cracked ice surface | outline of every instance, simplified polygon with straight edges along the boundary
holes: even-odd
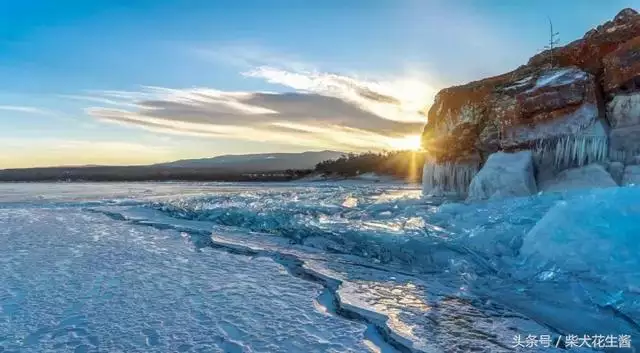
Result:
[[[0,209],[0,237],[3,243],[0,258],[0,352],[321,352],[367,352],[363,339],[364,325],[328,315],[314,309],[313,302],[322,289],[320,285],[293,277],[282,266],[267,258],[254,258],[206,249],[198,251],[174,231],[165,231],[113,221],[103,216],[69,209]]]
[[[446,274],[430,274],[426,279],[394,266],[374,266],[360,258],[347,255],[324,254],[302,246],[284,244],[275,237],[259,235],[218,234],[214,233],[214,241],[238,249],[250,249],[257,252],[292,255],[302,260],[307,271],[320,278],[341,283],[337,293],[339,304],[342,308],[366,318],[384,328],[389,336],[414,352],[512,352],[513,337],[518,334],[550,334],[549,330],[528,318],[492,301],[482,301],[468,294],[463,282]],[[522,351],[533,352],[557,352],[555,348],[532,347]]]
[[[365,318],[381,327],[386,327],[387,333],[394,340],[416,352],[508,352],[512,351],[510,344],[516,334],[528,333],[533,334],[550,333],[547,329],[530,320],[495,303],[480,301],[464,297],[463,282],[450,276],[440,276],[432,274],[425,280],[411,273],[404,273],[406,269],[390,265],[380,266],[372,264],[361,258],[349,255],[327,254],[320,250],[290,243],[279,237],[274,237],[267,234],[245,234],[222,232],[214,227],[213,238],[214,243],[239,251],[256,255],[292,256],[303,261],[306,271],[329,282],[334,281],[341,283],[337,293],[341,308]],[[145,223],[152,219],[174,227],[196,231],[210,228],[211,224],[200,221],[170,219],[154,213],[119,207],[108,207],[103,211],[120,212],[126,218]],[[544,351],[553,351],[553,349],[539,350],[528,348],[529,352]]]
[[[584,192],[593,202],[567,194],[554,194],[475,204],[440,203],[420,199],[417,186],[383,184],[299,183],[248,184],[130,183],[124,184],[23,185],[0,184],[0,235],[3,245],[0,260],[0,284],[0,346],[7,351],[35,352],[58,351],[155,351],[251,352],[368,351],[395,352],[390,343],[400,345],[403,352],[509,352],[514,334],[633,334],[638,331],[637,270],[633,239],[637,232],[639,188]],[[583,204],[552,212],[562,202]],[[527,236],[534,226],[542,236]],[[579,265],[564,260],[584,260]],[[630,249],[621,256],[618,249]],[[558,251],[545,253],[550,246]],[[366,325],[353,320],[365,319]]]

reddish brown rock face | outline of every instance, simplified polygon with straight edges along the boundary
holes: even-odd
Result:
[[[541,71],[533,87],[515,96],[516,108],[513,117],[502,124],[501,145],[504,149],[528,148],[538,141],[568,135],[592,136],[605,134],[599,118],[601,114],[598,105],[596,90],[597,84],[593,76],[575,67],[568,67]]]
[[[486,155],[501,149],[511,150],[526,148],[539,141],[564,136],[605,136],[607,128],[605,113],[611,110],[607,104],[622,92],[640,92],[640,15],[632,9],[624,9],[612,20],[590,31],[581,39],[554,50],[552,57],[548,51],[532,57],[527,64],[509,73],[460,86],[448,88],[439,92],[428,114],[428,121],[423,134],[423,146],[439,161],[451,161],[480,153]],[[635,111],[626,109],[622,112],[625,121],[634,121]],[[628,98],[615,106],[618,110],[626,104]]]
[[[560,71],[546,73],[538,79],[539,83],[534,87],[516,95],[517,107],[520,119],[517,123],[534,122],[536,117],[540,118],[540,114],[546,112],[552,112],[558,109],[579,104],[583,102],[588,94],[594,91],[593,84],[593,80],[585,72],[578,70],[558,70]],[[545,116],[541,117],[544,121]]]
[[[603,86],[604,91],[609,95],[617,93],[627,93],[640,91],[640,36],[625,42],[614,51],[610,53],[603,58],[604,67]]]
[[[543,138],[567,134],[589,133],[598,120],[600,115],[597,104],[595,80],[593,76],[575,67],[544,69],[487,91],[481,86],[478,91],[484,94],[464,101],[461,97],[467,97],[464,89],[456,88],[450,91],[443,91],[445,96],[439,96],[429,115],[430,122],[426,127],[423,136],[424,145],[438,160],[450,160],[478,152],[486,154],[502,149],[526,148]]]

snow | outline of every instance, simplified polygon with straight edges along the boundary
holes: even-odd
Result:
[[[579,81],[583,81],[588,78],[588,74],[580,69],[574,68],[566,68],[562,69],[558,69],[551,71],[545,72],[537,79],[535,87],[531,89],[531,91],[542,88],[549,87],[553,87],[567,85]]]
[[[2,351],[203,352],[511,352],[514,335],[571,333],[580,334],[608,333],[633,334],[628,322],[638,320],[634,255],[639,251],[630,239],[638,232],[637,201],[640,189],[632,188],[579,192],[577,196],[553,194],[472,204],[463,204],[422,199],[418,187],[398,184],[284,183],[228,184],[208,183],[130,183],[124,184],[0,184],[0,274],[0,346]],[[578,205],[562,231],[577,230],[567,245],[560,236],[545,234],[547,213],[561,202]],[[527,352],[551,352],[560,350],[539,347],[522,349]],[[576,262],[571,251],[576,245],[581,262]],[[558,248],[547,254],[539,254],[545,246]],[[590,220],[579,224],[579,217]]]
[[[518,196],[528,196],[537,192],[536,182],[534,176],[533,156],[531,151],[519,151],[521,152],[511,153],[499,152],[491,154],[483,167],[473,179],[469,188],[469,195],[468,200],[474,200],[493,199]]]
[[[460,109],[458,116],[458,123],[473,123],[477,122],[479,117],[478,112],[481,110],[474,105],[464,104]]]
[[[533,76],[529,76],[514,82],[509,86],[505,87],[504,90],[518,90],[522,88],[527,87],[531,84],[531,82],[534,78]]]
[[[622,30],[628,27],[628,25],[617,25],[610,27],[606,29],[607,34],[608,33],[612,33],[617,31]]]

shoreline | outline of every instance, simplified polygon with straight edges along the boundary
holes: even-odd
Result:
[[[248,178],[236,177],[201,179],[197,178],[191,179],[176,178],[174,179],[166,178],[133,179],[101,178],[92,179],[76,178],[70,178],[64,179],[60,178],[6,179],[4,181],[0,170],[0,183],[6,184],[15,183],[76,183],[80,184],[93,183],[293,183],[297,182],[312,183],[329,183],[350,182],[373,183],[384,183],[413,184],[420,185],[421,180],[409,181],[405,179],[387,175],[380,175],[372,173],[365,173],[358,176],[325,176],[314,174],[310,174],[299,178],[273,177],[267,175],[262,178]]]

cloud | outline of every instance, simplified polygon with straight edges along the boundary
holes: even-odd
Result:
[[[398,78],[382,81],[369,80],[337,74],[312,71],[294,71],[281,69],[269,66],[264,66],[242,73],[246,76],[264,79],[271,83],[286,86],[300,91],[335,97],[377,116],[390,120],[406,122],[424,122],[424,118],[419,112],[427,103],[432,101],[435,90],[416,80],[402,78]]]
[[[340,148],[346,150],[388,149],[397,146],[399,140],[406,141],[407,135],[418,135],[426,119],[419,112],[426,102],[430,101],[433,90],[420,82],[403,79],[378,81],[305,69],[285,69],[268,66],[259,66],[241,73],[246,77],[262,79],[272,84],[288,87],[292,92],[281,93],[267,92],[232,92],[203,87],[181,89],[145,86],[138,91],[93,91],[83,95],[70,97],[104,104],[85,109],[88,114],[104,122],[136,127],[160,133],[210,138],[244,140],[293,145],[311,148]]]
[[[206,48],[200,46],[193,48],[188,48],[189,52],[193,53],[198,57],[226,65],[230,65],[242,69],[257,67],[264,65],[283,67],[292,70],[310,70],[317,66],[308,63],[293,55],[277,52],[256,44],[244,42],[245,43],[218,43]]]
[[[49,111],[34,107],[28,106],[3,105],[0,105],[0,110],[15,112],[26,113],[38,114],[45,115],[50,115],[53,114]]]
[[[116,106],[126,106],[135,108],[137,106],[133,103],[129,103],[119,100],[111,99],[107,97],[103,97],[86,95],[57,95],[61,98],[76,100],[85,101],[89,102],[102,104]]]

